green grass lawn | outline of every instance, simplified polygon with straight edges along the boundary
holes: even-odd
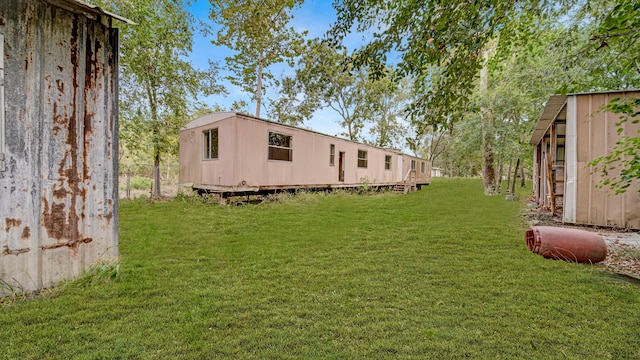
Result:
[[[640,359],[640,284],[602,271],[598,266],[548,260],[529,252],[524,242],[524,227],[519,216],[523,203],[483,195],[481,180],[436,180],[422,191],[405,195],[384,194],[366,195],[304,195],[292,200],[237,207],[225,207],[181,200],[157,203],[123,202],[120,211],[120,277],[114,282],[91,285],[78,281],[34,299],[0,304],[0,358],[17,359],[119,358],[166,359],[185,358],[196,359],[438,359],[461,358],[506,359]]]

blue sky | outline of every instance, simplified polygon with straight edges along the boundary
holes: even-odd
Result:
[[[332,0],[306,0],[301,7],[294,10],[291,25],[298,31],[308,31],[309,38],[316,37],[322,37],[336,19],[336,14],[331,5]],[[206,38],[199,34],[195,34],[193,50],[190,60],[194,66],[203,69],[208,68],[208,60],[216,61],[219,65],[224,65],[224,57],[232,54],[228,48],[215,46],[211,43],[212,35]],[[314,117],[301,126],[332,135],[336,135],[343,132],[338,122],[340,117],[328,108],[315,112]],[[203,100],[212,107],[216,103],[228,108],[234,100],[241,100],[250,101],[250,95],[244,94],[241,90],[222,78],[223,72],[220,81],[228,90],[228,96],[211,96]],[[197,0],[189,8],[194,17],[210,24],[211,22],[208,17],[210,5],[208,0]],[[346,39],[347,48],[353,49],[362,44],[363,40],[362,34],[354,34]],[[285,66],[272,66],[272,73],[278,78],[283,72],[291,74],[293,72]],[[252,115],[255,111],[255,104],[250,104],[249,110]],[[267,117],[264,107],[261,111],[261,117]]]

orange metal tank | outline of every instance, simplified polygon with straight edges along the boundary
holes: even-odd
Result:
[[[605,242],[600,235],[584,230],[546,226],[533,226],[525,235],[527,247],[534,253],[541,255],[546,258],[585,263],[596,263],[605,259],[607,252],[607,247]]]

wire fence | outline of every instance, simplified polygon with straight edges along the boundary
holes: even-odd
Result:
[[[139,164],[123,165],[121,164],[119,168],[119,184],[120,198],[130,199],[142,196],[152,197],[154,187],[153,164]],[[170,197],[175,195],[178,191],[179,175],[179,167],[178,163],[160,164],[160,187],[162,196]]]

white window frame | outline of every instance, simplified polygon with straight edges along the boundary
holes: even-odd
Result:
[[[203,131],[203,160],[214,160],[218,159],[219,155],[219,132],[218,128],[208,129]],[[216,138],[216,144],[215,148],[216,152],[215,157],[211,156],[211,147],[212,141],[211,143],[212,133],[215,131],[217,135]],[[209,142],[205,141],[205,137],[208,137],[208,141]],[[209,146],[206,145],[209,144]]]
[[[366,150],[358,149],[357,166],[359,168],[368,168],[368,151]],[[361,151],[364,156],[363,157],[359,156],[361,155]],[[362,164],[363,166],[360,165]]]
[[[289,134],[282,133],[277,131],[268,131],[268,148],[267,157],[268,161],[276,161],[293,162],[293,135]],[[270,141],[271,141],[271,133],[278,135],[284,136],[289,138],[289,147],[276,145],[272,145]],[[270,148],[278,149],[287,150],[289,154],[288,159],[276,159],[270,157]]]
[[[389,170],[390,172],[392,165],[392,156],[390,155],[385,155],[385,170]]]
[[[335,144],[330,144],[330,160],[329,165],[331,166],[335,166]]]

